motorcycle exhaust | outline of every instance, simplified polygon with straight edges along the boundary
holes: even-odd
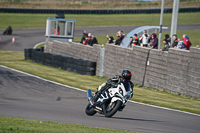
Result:
[[[94,104],[92,100],[92,90],[88,89],[90,90],[87,90],[87,96],[88,100],[92,106]]]

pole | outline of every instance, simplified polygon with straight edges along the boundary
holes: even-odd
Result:
[[[162,30],[163,19],[164,9],[164,4],[165,0],[162,0],[161,11],[160,22],[160,26],[159,39],[158,49],[160,49],[161,44]]]
[[[171,41],[172,44],[173,40],[172,36],[175,34],[176,34],[177,30],[177,24],[178,16],[179,4],[179,0],[174,0],[173,5],[173,11],[171,25],[171,35],[170,33]]]

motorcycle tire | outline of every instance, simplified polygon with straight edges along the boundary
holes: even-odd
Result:
[[[91,106],[91,104],[89,103],[86,108],[85,111],[85,112],[87,115],[92,116],[97,113]]]
[[[104,104],[103,107],[103,109],[105,117],[112,117],[120,108],[122,104],[122,101],[118,100],[115,102],[115,103],[114,107],[112,109],[108,110],[109,103],[108,101],[108,104]]]

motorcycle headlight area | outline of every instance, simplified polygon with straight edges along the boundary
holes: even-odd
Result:
[[[119,88],[119,92],[123,97],[123,91],[121,87]]]

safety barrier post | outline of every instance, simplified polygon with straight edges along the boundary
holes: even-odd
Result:
[[[101,50],[100,50],[100,64],[99,64],[99,75],[100,77],[103,77],[103,68],[104,68],[104,53],[105,53],[105,48],[103,47],[101,48]],[[103,45],[104,46],[104,45]]]

